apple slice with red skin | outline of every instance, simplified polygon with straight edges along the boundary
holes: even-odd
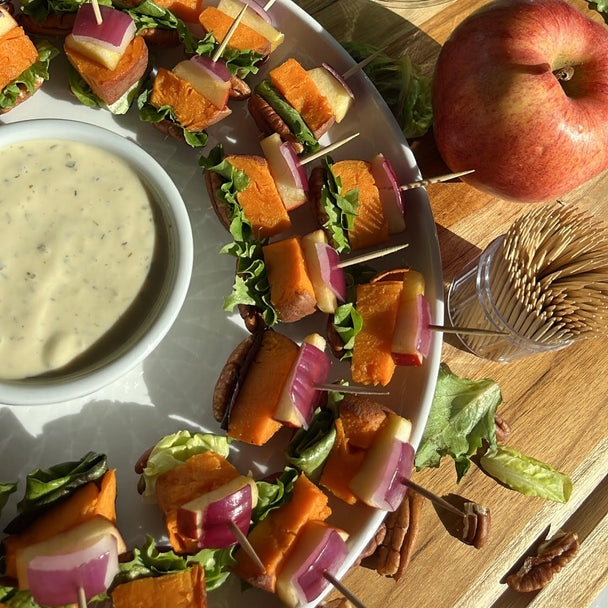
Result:
[[[186,537],[198,540],[199,549],[210,548],[215,549],[226,548],[238,544],[229,524],[234,524],[246,535],[250,526],[252,510],[257,503],[258,492],[255,482],[251,477],[240,475],[229,482],[186,503],[179,508],[177,514],[177,528],[179,533]]]
[[[113,522],[102,516],[96,516],[40,543],[35,543],[17,551],[16,560],[17,576],[20,589],[29,589],[40,604],[51,606],[63,606],[77,602],[76,592],[80,585],[85,592],[85,596],[89,598],[106,590],[118,569],[118,555],[126,551],[126,546],[120,533]]]
[[[425,283],[423,275],[416,271],[408,270],[405,274],[393,336],[392,349],[392,355],[394,362],[398,365],[420,366],[428,354],[430,346],[430,306],[424,294]]]
[[[324,230],[319,229],[302,237],[302,247],[306,264],[315,294],[317,309],[330,315],[334,313],[338,304],[338,300],[342,301],[346,300],[346,283],[343,270],[339,266],[339,255],[328,243]]]
[[[414,450],[409,441],[411,430],[411,422],[391,411],[377,433],[359,469],[350,482],[349,487],[354,494],[366,504],[375,508],[390,511],[396,510],[402,502],[407,489],[402,480],[410,478],[414,457]]]
[[[374,180],[379,191],[385,218],[388,222],[389,234],[396,234],[404,231],[406,227],[404,215],[404,205],[400,185],[395,171],[391,162],[381,154],[377,154],[371,161],[371,169]]]
[[[300,348],[300,352],[291,375],[286,384],[274,415],[274,419],[288,426],[307,429],[310,424],[315,410],[319,403],[320,393],[315,386],[326,382],[331,365],[331,360],[325,352],[326,341],[318,334],[312,334],[305,338]]]
[[[225,108],[228,102],[231,86],[231,76],[224,62],[220,61],[214,61],[210,58],[205,56],[195,56],[188,60],[180,61],[171,71],[178,77],[190,83],[190,85],[219,109]]]
[[[260,141],[261,148],[268,162],[270,171],[286,209],[290,211],[307,202],[309,188],[307,175],[290,142],[283,142],[279,134],[275,133]]]
[[[330,584],[324,576],[324,572],[328,572],[334,576],[342,565],[348,553],[346,542],[348,535],[345,531],[331,526],[323,522],[314,520],[306,523],[299,532],[297,539],[277,577],[276,584],[276,592],[279,598],[288,606],[292,608],[309,603],[317,597]]]

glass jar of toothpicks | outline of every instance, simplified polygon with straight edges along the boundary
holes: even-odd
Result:
[[[494,240],[476,260],[455,277],[448,292],[447,309],[451,324],[457,328],[478,328],[486,333],[456,333],[464,345],[474,354],[491,360],[506,362],[532,355],[561,349],[577,340],[605,334],[608,323],[608,234],[605,226],[574,207],[557,204],[535,209],[516,220],[507,233]]]

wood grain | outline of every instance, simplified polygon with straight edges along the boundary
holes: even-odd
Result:
[[[562,351],[504,365],[482,360],[461,349],[457,336],[445,337],[442,359],[458,375],[474,379],[492,378],[500,385],[504,401],[498,410],[513,428],[508,444],[573,476],[574,492],[568,503],[560,504],[525,496],[502,487],[474,466],[458,485],[452,462],[446,461],[437,469],[425,470],[415,476],[415,481],[441,495],[455,494],[486,504],[492,511],[492,533],[489,543],[479,551],[451,537],[431,503],[425,502],[417,550],[399,583],[362,567],[351,570],[343,582],[371,608],[394,606],[425,608],[582,608],[588,605],[608,582],[608,481],[608,424],[607,337],[598,338],[574,345]],[[458,0],[426,9],[389,9],[365,0],[298,0],[300,4],[340,41],[351,40],[378,44],[379,40],[385,41],[387,52],[393,56],[406,52],[430,75],[441,47],[456,25],[486,0]],[[503,202],[459,182],[430,185],[428,191],[438,231],[446,289],[455,273],[532,206]],[[580,554],[541,593],[519,594],[509,590],[503,579],[545,534],[553,535],[560,528],[576,531],[582,540]],[[603,174],[564,197],[564,202],[575,205],[608,221],[608,175]],[[432,135],[410,143],[425,177],[447,172],[434,146]],[[571,0],[575,6],[599,22],[603,21],[583,0]]]

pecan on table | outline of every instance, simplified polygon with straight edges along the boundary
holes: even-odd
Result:
[[[463,504],[465,513],[462,537],[463,542],[473,546],[478,549],[485,545],[489,536],[491,523],[491,517],[489,509],[478,503],[468,501]]]
[[[495,414],[494,418],[496,427],[496,438],[499,443],[505,443],[508,439],[511,433],[511,428],[509,424],[499,414]]]
[[[385,519],[386,529],[386,535],[374,554],[376,571],[383,576],[389,576],[398,581],[403,574],[409,563],[414,550],[415,544],[417,538],[421,512],[424,497],[416,492],[408,491],[400,507],[387,515]]]
[[[562,568],[576,556],[580,546],[577,533],[558,533],[554,538],[541,544],[538,548],[536,555],[528,556],[519,570],[515,573],[509,575],[506,579],[507,584],[516,591],[521,592],[537,591],[545,587]]]

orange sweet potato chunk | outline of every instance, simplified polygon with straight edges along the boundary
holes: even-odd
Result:
[[[275,590],[277,576],[289,551],[302,527],[309,521],[323,521],[329,517],[331,510],[327,505],[328,499],[326,494],[301,474],[296,481],[292,497],[290,501],[272,512],[252,529],[247,537],[266,568],[266,573],[260,573],[258,567],[242,549],[236,552],[236,564],[233,570],[236,574],[253,585],[271,592]]]
[[[230,114],[231,110],[227,107],[220,110],[205,97],[193,88],[189,82],[178,77],[171,72],[163,68],[159,68],[154,83],[152,92],[150,96],[150,103],[157,108],[167,105],[173,108],[177,120],[182,127],[191,132],[199,132],[212,125]]]
[[[300,236],[296,236],[274,242],[263,247],[263,253],[270,290],[271,302],[282,322],[294,322],[315,312],[316,308],[316,299],[314,289],[306,265]]]
[[[260,348],[251,364],[230,416],[227,434],[231,437],[253,445],[264,445],[282,426],[273,417],[284,387],[299,355],[299,346],[289,338],[272,330],[266,330]]]
[[[271,49],[270,41],[250,27],[240,22],[229,41],[229,47],[239,50],[253,50],[265,55],[269,54]],[[209,6],[200,13],[198,20],[205,31],[213,34],[214,38],[219,42],[223,40],[234,21],[232,17],[220,11],[215,7]]]
[[[266,159],[260,156],[248,155],[226,155],[226,160],[237,169],[246,173],[250,179],[248,187],[238,194],[238,201],[242,208],[246,218],[250,221],[255,232],[264,237],[274,236],[289,229],[291,225],[291,221],[277,189],[276,184],[270,172]]]
[[[153,606],[157,608],[207,608],[207,602],[204,569],[200,564],[194,564],[190,569],[160,576],[142,578],[118,585],[111,593],[113,608],[149,608]]]
[[[12,577],[17,577],[16,564],[16,557],[17,551],[34,544],[40,543],[100,514],[116,524],[116,512],[115,508],[116,492],[116,473],[113,469],[106,472],[101,481],[100,488],[96,482],[91,482],[80,488],[69,497],[48,510],[39,517],[23,533],[11,535],[3,540],[6,554],[6,575]]]
[[[159,507],[164,515],[166,527],[171,545],[176,553],[190,553],[198,551],[196,541],[182,536],[177,532],[177,511],[180,506],[227,483],[240,475],[237,469],[223,457],[215,452],[209,451],[191,457],[181,464],[160,476],[157,481],[156,488],[156,496]]]
[[[64,49],[70,62],[91,88],[94,93],[108,104],[114,103],[135,83],[142,77],[146,70],[148,63],[148,50],[144,39],[140,36],[135,36],[128,46],[115,69],[111,70],[64,44]]]
[[[359,469],[365,456],[365,450],[352,447],[345,433],[342,421],[339,417],[335,422],[336,434],[335,442],[323,468],[320,484],[336,496],[348,504],[355,504],[358,500],[349,488],[350,481]]]
[[[351,370],[353,381],[364,384],[385,385],[391,380],[395,367],[391,352],[392,348],[392,340],[403,282],[393,281],[378,281],[357,286],[356,307],[362,318],[363,323],[361,331],[356,335],[353,351]]]
[[[196,23],[203,7],[203,0],[155,0],[155,3],[161,7],[167,9],[179,18],[188,23]]]
[[[345,160],[334,163],[332,167],[334,174],[342,180],[342,194],[356,188],[359,192],[359,201],[358,214],[354,221],[354,226],[348,233],[350,245],[353,250],[357,250],[378,245],[387,241],[389,237],[388,224],[384,214],[379,192],[372,175],[370,163],[358,160]]]
[[[27,69],[40,59],[36,48],[24,31],[22,27],[14,27],[4,34],[0,39],[0,90],[2,90],[22,74]]]
[[[291,58],[284,63],[270,71],[269,75],[272,83],[289,103],[302,117],[310,129],[317,138],[328,130],[335,121],[335,117],[332,108],[327,99],[319,90],[317,86],[306,70],[295,59]]]

